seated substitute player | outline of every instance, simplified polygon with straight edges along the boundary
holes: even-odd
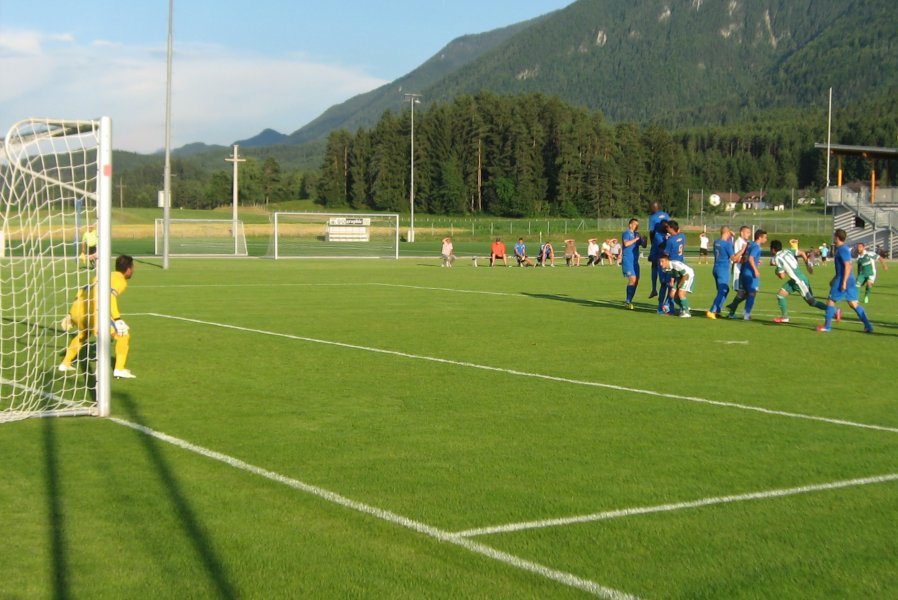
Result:
[[[547,241],[540,246],[540,250],[537,259],[537,266],[545,266],[547,261],[549,261],[551,267],[555,267],[554,260],[554,249],[551,243]]]
[[[576,242],[573,238],[564,240],[565,247],[564,256],[567,266],[580,266],[581,256],[577,251],[576,246]]]
[[[669,295],[676,304],[680,307],[679,316],[683,318],[687,318],[691,317],[689,308],[688,293],[691,292],[694,280],[694,270],[683,262],[679,260],[672,260],[668,254],[664,253],[659,257],[659,266],[661,270],[668,274]]]
[[[130,343],[129,327],[121,317],[118,305],[118,297],[124,293],[134,270],[134,262],[132,256],[122,255],[116,259],[115,270],[111,275],[110,316],[112,320],[110,328],[115,341],[115,364],[113,374],[115,378],[131,379],[136,378],[126,366]],[[66,354],[58,370],[65,373],[73,372],[77,369],[72,364],[89,338],[97,333],[97,312],[99,308],[97,300],[97,282],[96,277],[93,283],[80,289],[63,324],[63,329],[69,329],[66,325],[70,323],[76,326],[78,331],[69,344]]]
[[[638,234],[639,220],[635,218],[631,218],[628,223],[628,229],[622,233],[621,237],[623,246],[621,264],[622,275],[627,278],[625,306],[630,310],[634,310],[633,300],[639,282],[640,272],[639,260],[640,248],[647,247],[647,239]]]
[[[841,314],[836,308],[836,302],[847,301],[849,305],[855,312],[864,325],[864,333],[873,333],[873,327],[868,318],[864,309],[858,302],[858,290],[851,263],[851,252],[846,244],[847,234],[845,230],[840,228],[834,232],[834,253],[835,275],[831,282],[831,286],[827,303],[825,323],[816,327],[817,332],[830,332],[833,319],[840,320]]]
[[[587,251],[588,261],[586,266],[595,266],[599,263],[600,257],[600,249],[597,238],[590,238],[587,243]]]
[[[519,267],[530,266],[534,266],[532,260],[527,256],[526,251],[526,247],[524,243],[523,238],[519,238],[518,242],[514,245],[514,251],[516,260]]]
[[[495,242],[491,246],[490,263],[490,267],[494,266],[494,265],[497,260],[501,260],[507,266],[509,267],[506,256],[506,249],[505,245],[500,238],[496,238]]]
[[[877,260],[881,263],[884,269],[888,271],[888,265],[883,256],[872,251],[867,250],[864,243],[858,243],[856,247],[857,251],[857,265],[858,269],[857,278],[857,286],[864,289],[864,304],[869,303],[869,297],[871,289],[874,285],[877,273],[876,268],[876,264]]]
[[[774,319],[774,323],[790,323],[787,306],[787,297],[794,292],[802,296],[808,305],[826,311],[826,304],[816,299],[811,288],[810,282],[805,274],[801,270],[798,258],[803,260],[808,269],[809,273],[813,274],[813,267],[810,266],[807,255],[801,249],[784,249],[780,240],[773,240],[770,244],[770,249],[774,257],[775,274],[785,282],[777,294],[777,300],[781,314],[781,316]]]
[[[751,320],[751,314],[760,284],[761,247],[767,240],[767,232],[761,228],[755,232],[754,239],[745,249],[742,255],[739,279],[740,288],[736,297],[727,307],[729,312],[727,318],[732,319],[736,318],[735,313],[740,303],[745,299],[746,303],[743,315],[743,320]]]
[[[456,257],[453,252],[454,247],[450,236],[442,239],[441,258],[441,267],[452,267]]]

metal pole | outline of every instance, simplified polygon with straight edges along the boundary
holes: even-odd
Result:
[[[410,225],[408,235],[408,242],[415,242],[414,205],[415,198],[414,155],[414,105],[420,102],[421,94],[411,93],[406,93],[405,96],[410,102],[410,116],[411,120],[410,141],[410,188],[409,192],[410,204]]]
[[[167,49],[166,76],[165,123],[165,144],[163,197],[163,269],[169,269],[169,246],[171,190],[171,112],[172,78],[173,32],[173,6],[174,0],[169,0],[168,36]]]
[[[228,162],[233,162],[232,209],[232,234],[234,241],[234,255],[240,254],[238,244],[239,239],[237,230],[238,224],[238,193],[239,187],[238,180],[238,166],[240,162],[245,162],[245,159],[239,158],[239,145],[235,144],[232,156],[225,159]]]

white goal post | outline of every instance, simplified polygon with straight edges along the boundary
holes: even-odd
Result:
[[[399,215],[391,213],[327,213],[278,211],[273,214],[273,225],[272,246],[269,253],[274,259],[293,258],[399,258]]]
[[[222,257],[233,256],[244,257],[248,255],[244,224],[241,220],[217,219],[198,219],[170,218],[169,223],[169,256],[196,257]],[[154,248],[156,256],[162,256],[164,247],[164,219],[156,218],[154,229]]]
[[[97,323],[109,323],[111,266],[111,119],[105,117],[93,120],[26,119],[11,126],[0,148],[0,201],[2,205],[2,235],[5,255],[0,260],[0,423],[38,416],[82,415],[108,416],[112,372],[109,327],[97,327],[96,342],[85,343],[70,372],[61,372],[58,368],[71,336],[62,326],[79,289],[96,290],[96,304],[90,304]],[[95,227],[98,237],[96,265],[81,257],[80,234],[88,227]]]

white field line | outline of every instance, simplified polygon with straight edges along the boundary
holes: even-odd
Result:
[[[783,489],[778,489],[735,495],[705,498],[692,501],[644,507],[635,507],[569,517],[549,519],[475,528],[457,532],[453,534],[462,537],[469,537],[579,524],[647,514],[677,511],[715,505],[783,497],[795,495],[829,491],[839,489],[898,481],[898,473]]]
[[[510,554],[383,509],[347,498],[334,492],[255,466],[238,459],[191,443],[133,422],[117,418],[109,418],[114,422],[164,442],[241,470],[270,480],[351,510],[403,527],[445,543],[449,543],[516,568],[601,597],[613,600],[629,600],[637,597],[615,589]]]
[[[850,427],[898,433],[898,428],[777,410],[754,406],[682,395],[672,394],[643,389],[529,372],[462,361],[414,354],[335,341],[275,332],[221,323],[157,313],[140,313],[145,315],[232,330],[363,351],[410,359],[457,366],[522,377],[589,387],[619,391],[668,399],[685,401],[708,405],[756,412],[769,415],[799,419]]]

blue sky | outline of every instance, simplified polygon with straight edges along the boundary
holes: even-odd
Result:
[[[174,0],[173,141],[175,147],[198,141],[223,145],[255,135],[267,126],[288,134],[309,122],[330,106],[402,76],[424,62],[454,38],[506,26],[565,7],[574,0],[346,0],[342,2],[309,2],[285,0]],[[0,136],[21,117],[90,118],[105,115],[113,117],[115,148],[140,152],[160,150],[164,141],[165,64],[168,20],[168,0],[0,0]]]

